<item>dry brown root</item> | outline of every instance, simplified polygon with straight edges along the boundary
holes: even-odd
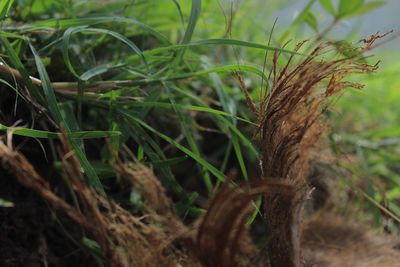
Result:
[[[181,233],[189,230],[176,218],[172,211],[170,201],[166,196],[162,188],[151,171],[143,166],[136,162],[136,167],[130,170],[120,162],[116,168],[124,178],[131,181],[133,185],[140,180],[149,179],[145,183],[151,185],[147,187],[138,187],[144,195],[149,197],[146,208],[149,213],[145,218],[138,218],[122,208],[113,201],[105,198],[87,186],[81,172],[74,154],[70,149],[67,142],[63,139],[63,171],[79,199],[82,205],[81,212],[53,192],[47,182],[36,172],[34,168],[22,154],[7,147],[4,143],[0,141],[0,157],[3,168],[7,170],[24,186],[34,191],[44,200],[48,202],[56,209],[65,213],[71,220],[80,225],[89,233],[89,237],[98,243],[102,252],[104,266],[115,267],[141,266],[145,267],[162,266],[180,266],[177,264],[183,263],[187,266],[199,266],[196,258],[183,250],[174,249],[173,242]],[[155,192],[159,194],[155,200],[149,196]],[[163,208],[163,214],[159,215],[156,211]]]
[[[306,222],[302,241],[304,254],[307,261],[306,267],[400,267],[400,239],[387,234],[379,234],[371,231],[369,226],[363,221],[354,221],[354,219],[345,219],[335,214],[321,211],[313,216]]]

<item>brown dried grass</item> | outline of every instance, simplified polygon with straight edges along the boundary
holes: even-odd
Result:
[[[298,267],[302,265],[300,242],[302,215],[304,204],[311,192],[306,180],[309,168],[310,152],[323,130],[319,118],[329,105],[329,101],[332,96],[342,94],[345,88],[352,87],[360,89],[362,85],[345,80],[353,74],[370,72],[376,69],[378,65],[372,66],[361,62],[361,55],[362,49],[355,49],[351,51],[331,52],[336,51],[331,43],[321,43],[311,53],[295,65],[293,54],[282,68],[278,70],[279,51],[273,55],[273,67],[270,73],[272,84],[271,90],[261,102],[256,113],[259,119],[259,132],[261,142],[262,158],[261,162],[262,178],[268,181],[278,181],[283,187],[290,186],[294,189],[293,194],[289,195],[277,191],[265,193],[265,213],[266,225],[270,238],[268,249],[271,266],[277,266]],[[296,45],[295,52],[299,51],[305,42]],[[323,58],[328,54],[329,61]],[[344,58],[343,54],[353,55]],[[245,96],[248,91],[244,90]]]
[[[188,230],[177,218],[172,211],[171,202],[165,194],[164,190],[151,171],[135,161],[132,168],[120,162],[116,165],[116,170],[127,180],[139,189],[144,196],[149,197],[146,207],[147,214],[140,218],[133,215],[113,201],[102,196],[86,184],[77,160],[67,142],[63,138],[62,160],[64,173],[82,205],[81,212],[54,193],[47,182],[40,176],[26,158],[20,153],[11,149],[0,141],[0,156],[3,167],[13,174],[20,184],[35,191],[40,197],[51,204],[55,209],[63,212],[74,222],[80,225],[89,233],[89,237],[96,241],[101,249],[105,266],[115,267],[140,266],[176,266],[180,261],[189,263],[189,266],[196,266],[197,260],[174,248],[173,243],[174,239],[179,237],[180,233]],[[139,181],[143,182],[146,186],[137,185]]]

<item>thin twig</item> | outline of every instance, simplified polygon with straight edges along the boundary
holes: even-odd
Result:
[[[89,83],[85,86],[85,91],[98,91],[114,89],[119,88],[126,86],[134,85],[139,81],[127,80],[119,80],[115,81],[101,81]],[[15,78],[18,82],[24,84],[24,80],[22,76],[19,71],[8,66],[1,62],[0,63],[0,75],[2,75]],[[78,82],[52,82],[52,86],[55,91],[73,91],[73,92],[78,90]],[[43,86],[42,85],[42,81],[40,79],[30,76],[29,77],[33,84],[39,87]]]

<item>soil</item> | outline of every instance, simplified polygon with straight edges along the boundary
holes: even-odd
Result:
[[[8,208],[0,207],[0,267],[39,267],[46,266],[50,267],[85,266],[95,266],[93,260],[79,245],[78,231],[77,227],[61,214],[55,214],[49,206],[43,201],[32,191],[23,187],[12,177],[4,170],[0,169],[0,197],[11,202],[16,206]]]

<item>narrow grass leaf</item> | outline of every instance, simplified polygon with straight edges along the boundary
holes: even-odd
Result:
[[[71,132],[70,127],[64,119],[58,106],[55,94],[46,70],[37,52],[33,46],[29,44],[35,60],[36,66],[38,70],[45,96],[46,100],[47,106],[52,116],[61,127],[65,130],[67,134]],[[81,148],[76,141],[76,140],[69,138],[69,142],[86,174],[89,185],[90,185],[97,189],[100,193],[105,194],[103,187],[94,169],[90,164],[84,153]]]
[[[170,44],[170,43],[167,37],[152,27],[148,25],[133,18],[129,18],[118,16],[103,16],[97,17],[88,17],[69,19],[54,19],[39,21],[32,23],[31,26],[36,27],[48,27],[62,29],[73,27],[82,26],[93,25],[107,23],[122,23],[131,24],[137,26],[155,37],[164,44]]]
[[[11,7],[14,2],[14,0],[3,0],[1,1],[0,2],[0,20],[2,20],[6,18],[9,11]]]
[[[28,37],[20,35],[15,33],[7,32],[0,31],[0,35],[1,37],[17,39],[24,40],[24,41],[28,41],[29,39]]]
[[[21,127],[10,127],[0,124],[0,131],[7,131],[12,133],[16,135],[34,138],[59,139],[63,135],[62,133],[39,130]],[[122,134],[117,131],[79,131],[75,132],[65,133],[70,139],[92,139],[119,136]]]
[[[224,174],[222,173],[217,169],[205,160],[197,155],[187,148],[175,141],[171,138],[163,134],[152,127],[145,122],[136,118],[125,112],[121,111],[122,114],[128,119],[141,125],[142,127],[155,134],[167,142],[175,146],[175,147],[183,152],[189,156],[202,166],[208,170],[219,180],[223,182],[225,178]]]
[[[160,160],[145,162],[145,164],[149,164],[155,167],[163,167],[167,166],[170,167],[170,166],[179,164],[183,162],[188,159],[188,156],[186,154],[185,156],[179,157],[169,158],[164,160]]]
[[[172,0],[175,5],[177,8],[179,14],[180,20],[182,24],[183,26],[184,24],[184,19],[181,7],[178,1],[176,0]]]
[[[189,43],[192,38],[197,22],[198,19],[200,15],[201,7],[201,0],[192,0],[191,12],[190,15],[188,24],[183,38],[181,42],[181,44],[185,44]],[[183,57],[186,47],[182,47],[180,50],[174,63],[178,64]]]
[[[154,140],[148,134],[142,126],[135,121],[125,117],[127,124],[121,124],[122,128],[123,127],[128,124],[127,131],[129,134],[142,148],[151,161],[158,161],[167,160],[167,158],[162,150]],[[163,165],[159,166],[159,170],[162,176],[164,182],[163,184],[167,186],[167,188],[176,192],[179,197],[186,197],[187,195],[182,187],[176,180],[173,174],[169,165]],[[119,109],[119,113],[123,115],[123,113]],[[130,116],[132,114],[126,113]]]
[[[112,63],[108,63],[106,64],[100,65],[86,71],[78,78],[83,81],[87,81],[91,79],[92,78],[105,73],[109,71],[118,69],[123,67],[127,65],[124,63],[116,63],[118,64]]]
[[[170,91],[166,85],[165,84],[165,89],[166,89],[173,109],[177,115],[181,126],[181,129],[192,151],[197,157],[201,158],[202,156],[196,140],[194,139],[192,127],[191,123],[181,110],[181,109],[175,107],[176,102],[174,98],[174,96]],[[212,194],[213,188],[213,186],[212,181],[208,172],[206,168],[200,168],[201,174],[202,172],[203,181],[207,189],[209,194]]]
[[[72,64],[70,59],[68,50],[70,45],[70,39],[73,34],[84,32],[89,33],[95,33],[106,34],[111,36],[117,39],[128,46],[130,48],[138,55],[146,66],[147,66],[146,60],[141,50],[132,42],[124,36],[116,32],[110,30],[97,28],[88,28],[85,26],[78,27],[73,27],[66,30],[63,36],[62,43],[62,53],[65,63],[72,74],[78,78],[81,76],[75,71],[75,69]]]
[[[319,0],[319,1],[321,5],[325,10],[326,11],[331,15],[334,16],[336,16],[335,8],[334,7],[331,0]]]
[[[160,47],[145,51],[143,53],[145,57],[149,56],[153,56],[162,53],[172,51],[176,51],[184,47],[196,48],[200,48],[205,46],[214,45],[234,46],[251,48],[272,51],[278,51],[282,53],[298,55],[304,56],[304,54],[298,52],[280,48],[258,43],[239,40],[233,39],[219,38],[214,39],[207,39],[195,41],[185,44],[179,44]],[[129,60],[135,60],[135,57],[130,57]]]
[[[10,60],[13,65],[19,72],[23,78],[24,82],[28,88],[31,94],[35,97],[38,102],[42,104],[44,103],[44,99],[38,88],[33,84],[27,71],[21,61],[18,55],[9,42],[6,37],[0,37],[1,42],[5,48]]]
[[[178,109],[197,111],[209,113],[213,115],[219,115],[231,118],[242,121],[246,123],[251,124],[256,126],[257,125],[248,120],[241,117],[238,117],[226,112],[208,107],[200,106],[187,105],[177,104],[172,105],[171,103],[161,102],[149,102],[145,101],[141,102],[142,101],[138,102],[134,102],[126,103],[126,106],[133,107],[148,107],[169,108],[180,108]]]

